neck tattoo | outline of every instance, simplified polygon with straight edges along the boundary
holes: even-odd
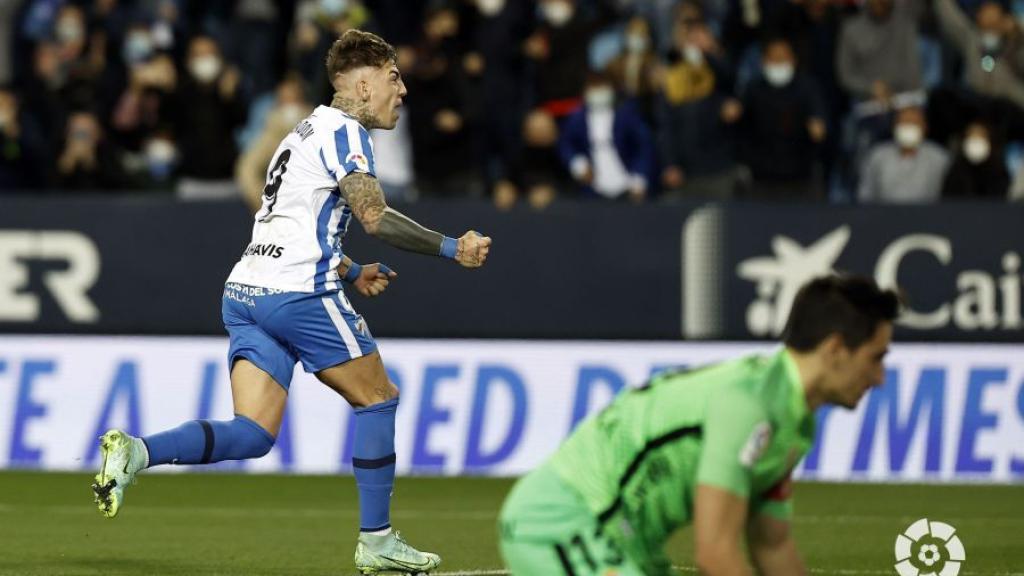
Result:
[[[370,111],[369,103],[363,102],[357,102],[350,98],[345,97],[336,92],[331,103],[331,107],[338,109],[354,118],[365,128],[369,130],[377,127],[376,117]]]

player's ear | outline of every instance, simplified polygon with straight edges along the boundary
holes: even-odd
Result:
[[[819,346],[826,364],[830,366],[834,366],[842,361],[844,354],[849,352],[846,347],[841,334],[837,332],[831,334],[823,340]]]
[[[361,78],[357,84],[357,93],[363,101],[369,101],[371,94],[371,90],[369,82],[365,78]]]

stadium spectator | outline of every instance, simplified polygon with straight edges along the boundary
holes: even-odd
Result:
[[[456,41],[460,26],[458,13],[449,6],[428,10],[424,24],[423,39],[417,47],[413,68],[403,73],[410,92],[416,95],[408,100],[411,134],[418,189],[426,196],[448,196],[481,195],[471,138],[472,119],[470,113],[468,89],[463,69],[463,54]]]
[[[246,106],[239,96],[240,72],[224,62],[219,47],[211,37],[199,35],[190,40],[187,74],[178,84],[175,111],[178,117],[174,123],[182,155],[178,193],[185,199],[218,198],[234,196],[236,192],[233,177],[237,151],[233,133],[245,120]]]
[[[63,149],[57,160],[57,184],[62,188],[73,190],[83,190],[105,192],[113,191],[123,185],[124,179],[119,152],[105,136],[96,115],[87,111],[76,111],[69,115]]]
[[[277,1],[267,0],[236,0],[234,4],[228,26],[230,40],[226,54],[239,68],[249,93],[256,95],[273,91],[287,64],[284,51],[277,49],[284,44],[291,23],[294,10],[294,0]]]
[[[1006,200],[1010,185],[1010,177],[1006,166],[1002,147],[993,136],[989,124],[979,121],[972,121],[967,127],[960,142],[957,153],[944,179],[942,190],[942,199],[983,199]]]
[[[812,79],[799,71],[793,49],[788,39],[776,38],[766,42],[762,52],[762,75],[747,87],[742,100],[742,114],[738,122],[741,159],[750,171],[752,179],[752,193],[760,200],[822,198],[821,189],[813,179],[818,148],[826,136],[826,128],[824,107],[817,87]]]
[[[1020,27],[998,2],[990,1],[983,2],[977,10],[974,25],[952,0],[934,0],[936,14],[945,36],[960,52],[963,65],[963,74],[966,84],[977,93],[991,98],[1008,100],[1020,108],[1024,108],[1024,41]]]
[[[277,88],[273,107],[266,117],[263,129],[252,144],[239,158],[235,168],[235,176],[243,198],[254,214],[261,206],[263,190],[266,184],[268,167],[281,140],[304,118],[309,115],[313,107],[306,97],[300,77],[293,75],[282,81]]]
[[[616,92],[608,75],[594,73],[589,77],[584,95],[585,105],[567,118],[560,137],[559,150],[563,163],[585,193],[611,199],[628,198],[633,201],[642,201],[653,187],[654,152],[649,129],[631,103],[616,105]]]
[[[841,27],[838,47],[836,68],[841,85],[858,101],[871,100],[885,103],[895,94],[920,90],[922,86],[919,47],[918,21],[922,10],[922,0],[867,0],[861,13],[847,20]]]
[[[147,38],[137,29],[130,29],[127,38],[126,51],[128,70],[128,80],[124,90],[117,99],[110,118],[111,136],[125,149],[139,151],[144,142],[157,127],[171,122],[175,113],[173,96],[179,84],[178,73],[170,56],[165,54],[152,55]]]
[[[44,164],[48,156],[42,136],[32,120],[22,111],[16,93],[6,88],[0,88],[0,190],[25,189],[36,188],[46,184],[44,178],[51,170]]]
[[[377,178],[380,183],[387,201],[392,202],[412,202],[420,196],[415,181],[416,176],[413,164],[412,142],[409,115],[404,113],[399,119],[393,130],[371,130],[376,157],[386,161],[378,164],[376,168]]]
[[[534,209],[545,209],[556,197],[559,190],[564,190],[571,184],[559,157],[557,147],[559,132],[555,119],[549,114],[541,110],[535,110],[526,116],[523,126],[523,146],[519,166],[521,177],[521,184],[525,192],[527,203]],[[500,208],[506,208],[511,204],[503,204],[502,199],[508,202],[509,198],[496,196],[495,201]],[[515,200],[515,194],[510,199]]]
[[[955,89],[942,91],[934,100],[936,104],[932,118],[939,123],[943,134],[960,131],[963,125],[957,125],[956,120],[980,114],[1001,118],[1003,127],[1012,138],[1024,138],[1024,34],[1015,19],[1007,13],[999,3],[992,1],[981,2],[976,12],[973,23],[952,0],[935,0],[935,12],[945,38],[959,52],[962,69],[963,84],[970,90]]]
[[[129,180],[128,185],[132,188],[152,192],[172,192],[175,188],[178,163],[180,156],[173,138],[173,131],[168,128],[164,128],[155,131],[144,141],[142,148],[142,153],[133,161],[126,161],[134,169],[128,173]]]
[[[296,9],[290,61],[290,69],[298,70],[312,90],[310,96],[313,101],[330,101],[334,95],[323,67],[323,62],[331,43],[348,29],[361,27],[369,21],[370,14],[359,0],[303,0]]]
[[[731,91],[730,76],[724,58],[724,53],[705,22],[700,4],[686,0],[675,10],[674,47],[668,58],[668,63],[661,75],[661,96],[659,100],[658,143],[662,169],[661,182],[669,198],[681,196],[727,198],[733,195],[739,185],[733,157],[733,145],[726,124],[736,117],[736,110],[726,104]]]
[[[523,44],[524,53],[534,63],[535,69],[534,79],[535,105],[557,120],[564,118],[579,106],[588,68],[587,47],[602,22],[587,17],[576,5],[576,0],[542,0],[539,4],[541,19],[535,31]]]
[[[654,119],[654,99],[657,92],[656,72],[658,65],[658,56],[652,45],[649,23],[644,19],[636,15],[627,22],[624,34],[624,52],[608,62],[607,71],[613,79],[616,90],[628,99],[634,100],[638,110],[649,125]]]
[[[466,64],[480,76],[479,109],[503,113],[480,114],[477,139],[481,142],[481,159],[485,180],[496,204],[500,207],[511,206],[518,194],[518,188],[514,182],[521,144],[523,109],[526,104],[523,92],[526,58],[521,48],[532,24],[533,14],[531,3],[500,0],[477,0],[477,18],[475,22],[474,51],[467,55]]]
[[[898,111],[894,128],[894,141],[878,144],[870,152],[862,171],[857,197],[863,203],[932,203],[939,199],[945,172],[949,163],[948,154],[943,148],[925,139],[926,125],[924,111],[916,107],[909,107]]]

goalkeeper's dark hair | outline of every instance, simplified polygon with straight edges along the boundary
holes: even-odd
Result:
[[[354,29],[350,29],[334,42],[327,53],[326,64],[329,81],[333,81],[336,75],[342,73],[365,66],[380,67],[390,63],[397,63],[397,54],[395,48],[375,34]]]
[[[847,348],[856,349],[873,336],[881,322],[895,320],[899,313],[901,299],[895,291],[881,289],[874,280],[868,277],[855,275],[831,275],[812,280],[801,288],[794,301],[783,336],[783,342],[787,347],[804,352],[812,350],[832,334],[838,333]]]

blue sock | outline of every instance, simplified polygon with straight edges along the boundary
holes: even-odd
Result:
[[[398,397],[386,402],[355,410],[355,434],[352,464],[359,494],[360,512],[360,531],[365,532],[379,531],[390,527],[390,501],[394,483],[396,458],[394,447],[395,421]]]
[[[171,463],[176,464],[205,464],[228,460],[239,460],[262,457],[274,446],[275,438],[254,421],[244,416],[236,415],[232,421],[199,420],[187,422],[176,428],[142,438],[149,452],[149,466]]]

